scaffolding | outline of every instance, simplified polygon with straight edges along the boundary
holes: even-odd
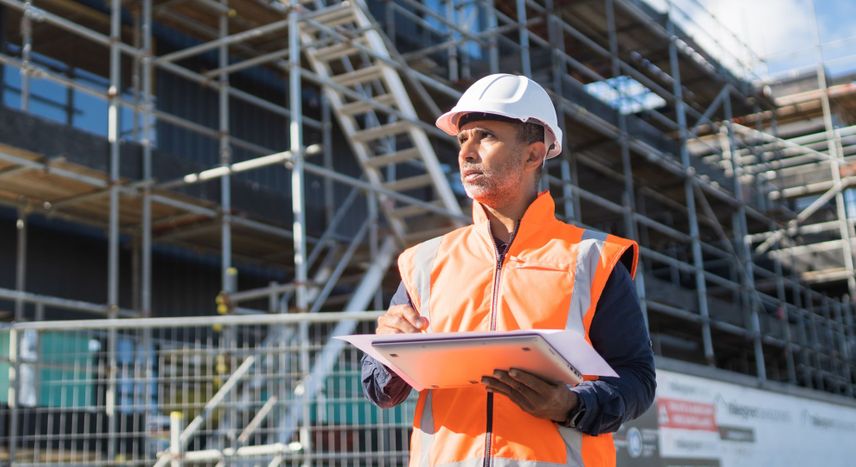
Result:
[[[640,0],[393,1],[111,0],[110,5],[85,0],[0,0],[0,62],[4,75],[3,138],[0,142],[0,202],[17,210],[14,287],[0,288],[0,303],[12,305],[14,322],[39,321],[52,309],[113,319],[169,319],[157,308],[152,253],[161,245],[217,259],[220,278],[215,311],[265,321],[267,314],[303,317],[305,325],[254,333],[254,341],[226,325],[212,339],[223,350],[246,344],[262,355],[284,342],[307,343],[290,362],[307,383],[280,391],[271,404],[287,412],[263,443],[263,454],[214,437],[198,446],[216,461],[248,451],[282,463],[294,441],[308,454],[318,431],[309,409],[342,351],[342,342],[327,339],[322,347],[309,349],[310,315],[324,311],[380,309],[397,278],[390,265],[400,249],[467,223],[469,206],[457,179],[456,142],[432,126],[433,119],[478,77],[491,72],[525,73],[544,85],[555,102],[565,134],[564,155],[547,163],[544,177],[557,202],[559,216],[571,223],[637,239],[642,254],[636,286],[660,366],[679,361],[751,375],[761,388],[802,387],[851,406],[856,392],[856,328],[854,322],[853,216],[848,216],[845,189],[854,183],[853,154],[856,130],[835,115],[854,115],[852,84],[829,84],[820,65],[814,90],[783,95],[755,83],[744,53],[689,34],[691,16],[672,1],[663,12]],[[28,291],[28,228],[34,215],[106,231],[106,301],[97,302]],[[104,325],[103,400],[92,408],[105,414],[97,461],[152,462],[156,453],[122,445],[119,388],[121,325]],[[21,361],[20,338],[10,338],[8,357],[10,387],[3,416],[9,425],[7,457],[30,465],[58,460],[25,449],[17,422],[31,407],[21,406],[16,388]],[[270,411],[252,390],[266,376],[239,374],[240,365],[223,365],[219,378],[235,377],[234,400],[253,400],[257,414]],[[288,279],[263,286],[239,289],[238,271],[269,267]],[[81,131],[80,103],[95,101],[106,115],[102,135]],[[246,407],[215,418],[225,432],[247,428]],[[353,333],[358,321],[344,320],[323,336]],[[65,92],[63,100],[32,91],[45,82]],[[155,337],[151,326],[140,324],[140,348],[147,349]],[[123,301],[120,274],[130,269],[132,299]],[[49,142],[53,136],[81,146],[56,150]],[[805,119],[821,119],[820,130],[799,126]],[[804,207],[795,198],[820,194]],[[95,158],[86,145],[105,151]],[[119,264],[125,250],[131,266]]]

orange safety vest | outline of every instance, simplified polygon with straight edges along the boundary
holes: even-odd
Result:
[[[430,320],[429,332],[537,329],[572,329],[582,333],[590,344],[588,333],[600,295],[613,268],[620,261],[624,261],[632,278],[637,263],[638,247],[634,241],[565,224],[555,218],[553,198],[545,191],[527,209],[501,262],[496,250],[487,215],[481,205],[475,203],[473,209],[474,224],[411,247],[401,254],[398,261],[403,283],[415,308]],[[540,466],[568,465],[615,466],[615,450],[611,434],[591,436],[526,413],[504,395],[494,394],[492,408],[488,408],[487,391],[480,385],[472,388],[424,390],[420,392],[415,414],[411,442],[410,466],[483,466],[489,456],[493,467],[513,465]],[[488,435],[488,410],[492,418]]]

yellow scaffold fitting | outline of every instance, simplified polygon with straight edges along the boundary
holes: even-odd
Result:
[[[218,354],[215,359],[215,371],[218,375],[222,375],[228,373],[228,368],[225,355],[221,354]]]
[[[215,300],[217,312],[219,314],[224,315],[229,313],[231,309],[231,303],[229,299],[228,295],[225,291],[221,291],[217,296]]]

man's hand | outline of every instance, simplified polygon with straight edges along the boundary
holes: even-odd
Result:
[[[492,376],[482,376],[482,382],[488,390],[507,396],[522,409],[533,416],[558,422],[563,422],[567,417],[570,411],[578,405],[578,396],[562,383],[555,383],[547,381],[531,373],[516,368],[509,371],[495,370]]]
[[[391,306],[386,313],[380,316],[377,321],[378,325],[376,330],[376,334],[417,333],[428,328],[428,319],[420,316],[412,307],[406,304]]]

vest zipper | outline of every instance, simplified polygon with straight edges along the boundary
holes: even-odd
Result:
[[[489,330],[494,331],[496,327],[496,314],[500,291],[502,268],[505,256],[509,250],[515,237],[519,227],[519,221],[515,225],[504,251],[500,252],[495,240],[491,233],[491,238],[494,244],[497,259],[494,277],[489,323]],[[490,467],[492,463],[491,447],[492,441],[493,409],[493,404],[494,394],[490,391],[487,395],[486,406],[486,423],[485,440],[484,467]]]

